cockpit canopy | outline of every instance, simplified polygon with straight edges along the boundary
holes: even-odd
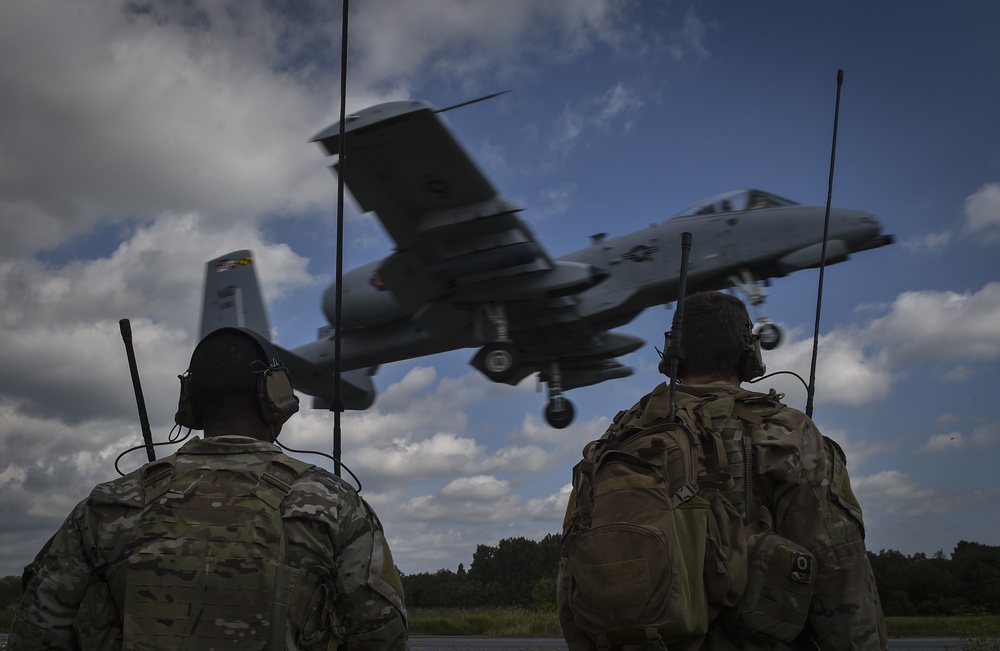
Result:
[[[674,215],[671,219],[701,215],[748,211],[784,206],[798,205],[798,203],[767,192],[753,189],[746,189],[728,192],[706,199],[685,209]]]

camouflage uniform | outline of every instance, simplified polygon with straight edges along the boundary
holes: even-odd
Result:
[[[309,605],[288,614],[283,647],[289,651],[344,648],[351,650],[408,649],[402,587],[380,523],[372,510],[349,485],[322,469],[312,467],[292,482],[279,508],[287,542],[287,566],[308,569],[317,591],[291,603]],[[114,576],[130,554],[145,499],[141,469],[121,478],[96,486],[88,498],[81,502],[25,570],[23,599],[12,625],[7,651],[38,649],[93,649],[122,648],[122,603],[122,578]],[[179,472],[183,467],[213,469],[247,468],[262,471],[281,450],[272,444],[250,438],[229,436],[190,440],[172,458]]]
[[[862,512],[849,484],[844,453],[837,443],[822,435],[808,416],[777,401],[779,396],[755,393],[730,385],[678,385],[678,403],[706,396],[756,397],[770,400],[775,412],[751,427],[753,516],[757,519],[750,531],[772,527],[780,535],[808,549],[815,558],[814,588],[805,629],[791,644],[768,640],[741,638],[726,629],[719,618],[713,621],[705,638],[680,650],[734,651],[783,651],[787,649],[821,649],[825,651],[887,651],[888,641],[884,619],[871,567],[866,553]],[[593,644],[564,622],[567,641],[571,649],[593,648]],[[661,384],[650,395],[663,400],[666,384]]]

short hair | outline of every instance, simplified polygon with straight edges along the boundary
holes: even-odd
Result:
[[[752,325],[746,307],[739,298],[721,292],[700,292],[687,297],[684,303],[681,344],[683,350],[682,377],[707,376],[723,379],[733,376],[742,377],[741,366],[746,349],[746,339],[751,333]]]
[[[190,375],[190,399],[195,412],[203,422],[206,416],[219,417],[249,412],[258,413],[258,385],[262,368],[255,368],[262,363],[267,364],[266,356],[257,343],[251,337],[236,330],[221,330],[209,334],[196,348],[192,355],[189,367]]]

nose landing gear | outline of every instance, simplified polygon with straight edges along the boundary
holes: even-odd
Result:
[[[553,428],[562,429],[570,425],[575,417],[575,410],[573,404],[562,395],[561,376],[558,362],[552,362],[547,373],[542,374],[539,379],[547,385],[549,397],[544,409],[544,416],[547,423]]]
[[[730,276],[729,280],[733,287],[739,291],[750,304],[758,324],[756,331],[760,338],[761,349],[772,350],[780,344],[784,337],[781,329],[762,313],[762,307],[767,297],[766,281],[755,280],[749,270],[743,269],[739,276]]]

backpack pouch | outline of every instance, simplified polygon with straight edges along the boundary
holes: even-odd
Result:
[[[768,638],[790,643],[801,633],[806,623],[813,591],[814,557],[807,549],[773,532],[768,532],[750,537],[751,548],[747,584],[743,597],[736,606],[723,612],[726,627],[739,635]]]

